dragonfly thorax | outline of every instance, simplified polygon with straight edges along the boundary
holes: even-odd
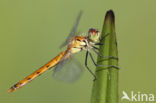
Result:
[[[85,49],[87,47],[88,43],[88,38],[81,36],[76,36],[72,39],[71,40],[68,45],[68,51],[69,49],[71,53],[75,53],[80,52],[80,51]]]
[[[91,48],[92,48],[92,46],[98,42],[99,42],[99,39],[100,35],[98,30],[91,28],[90,30],[89,28],[88,35],[87,37],[83,36],[76,36],[70,40],[69,44],[68,45],[68,51],[69,49],[71,53],[76,53],[81,51],[82,50],[87,50]]]

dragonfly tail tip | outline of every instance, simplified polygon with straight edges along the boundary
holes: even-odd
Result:
[[[8,91],[8,93],[10,93],[14,91],[13,87],[12,89],[11,87]]]

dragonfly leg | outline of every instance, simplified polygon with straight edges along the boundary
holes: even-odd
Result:
[[[96,63],[91,53],[89,52],[88,52],[90,56],[92,61],[93,61],[94,65],[98,67],[106,67],[101,70],[105,69],[112,68],[112,67],[117,69],[121,69],[119,67],[112,65],[100,65],[96,64]]]
[[[93,81],[97,80],[96,79],[96,75],[92,72],[88,66],[87,60],[88,58],[88,51],[86,52],[85,65],[89,72],[93,75],[94,79]]]
[[[95,43],[95,45],[105,45],[102,43]]]
[[[111,33],[107,33],[102,39],[99,40],[101,41],[105,40],[105,38]],[[104,45],[104,43],[102,43],[98,42],[100,43],[95,43],[95,45]]]
[[[98,47],[92,46],[94,49],[99,50],[99,48]]]
[[[101,55],[98,51],[95,50],[99,48],[93,46],[93,51],[99,56],[105,59],[113,59],[118,60],[118,58],[113,56],[105,56]]]
[[[110,69],[108,68],[112,68],[121,69],[119,67],[112,65],[98,65],[98,67],[104,67],[106,68],[102,68],[95,71],[97,72],[103,70]]]
[[[106,40],[104,39],[109,35],[111,34],[109,33],[108,33],[105,35],[104,36],[101,40],[100,38],[100,41]]]

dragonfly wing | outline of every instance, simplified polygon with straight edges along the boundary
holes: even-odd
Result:
[[[66,41],[59,47],[61,48],[67,45],[71,38],[75,36],[76,35],[76,31],[81,17],[82,16],[82,12],[81,10],[78,16],[75,24],[70,33],[66,39]]]
[[[81,76],[82,72],[82,68],[83,68],[79,62],[77,61],[79,60],[77,60],[72,57],[69,58],[64,60],[60,60],[62,61],[57,65],[56,66],[53,73],[53,77],[57,80],[63,81],[66,82],[73,82],[75,81]]]

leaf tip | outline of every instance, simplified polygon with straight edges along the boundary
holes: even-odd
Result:
[[[108,10],[105,17],[105,21],[110,21],[112,25],[113,24],[115,23],[115,16],[113,10],[109,10],[109,12]]]

